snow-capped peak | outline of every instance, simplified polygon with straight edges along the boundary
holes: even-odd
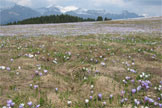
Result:
[[[47,8],[51,8],[54,7],[59,9],[61,11],[59,12],[65,13],[70,11],[74,11],[78,9],[78,7],[74,6],[65,6],[65,7],[57,5],[50,5],[48,6],[47,7]]]

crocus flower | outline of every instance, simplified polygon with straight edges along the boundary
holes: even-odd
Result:
[[[91,94],[95,93],[93,92],[95,91],[91,90]]]
[[[133,79],[130,81],[133,83],[136,81]]]
[[[161,86],[162,85],[162,81],[160,81]]]
[[[122,105],[124,103],[125,99],[121,99],[120,103],[121,102]]]
[[[111,100],[113,97],[113,95],[111,93],[109,97],[110,97]]]
[[[19,106],[19,108],[24,108],[24,104],[22,102]]]
[[[11,104],[12,102],[11,98],[10,100],[7,100],[7,104]]]
[[[90,100],[94,99],[93,98],[93,96],[90,96]]]
[[[43,75],[40,71],[39,75],[42,76]]]
[[[87,99],[85,99],[85,103],[88,104],[89,100]]]
[[[144,98],[145,103],[147,101],[148,101],[149,98],[146,96]]]
[[[101,62],[101,65],[103,66],[107,65],[103,62]]]
[[[141,102],[136,99],[134,99],[135,104],[137,105],[141,104],[139,103]]]
[[[39,108],[40,106],[40,104],[36,105],[36,108]]]
[[[102,100],[102,94],[99,93],[98,96],[98,100]]]
[[[30,108],[32,106],[32,102],[31,101],[27,103]]]
[[[6,70],[9,71],[11,70],[10,67],[6,67]]]
[[[67,101],[68,106],[71,106],[72,102],[73,101]]]
[[[126,91],[121,91],[121,96],[124,96],[125,92]]]
[[[106,104],[105,100],[102,104],[103,104],[104,107]]]
[[[38,85],[34,85],[34,89],[37,89],[38,87]]]
[[[55,91],[58,92],[58,88],[55,88]]]
[[[154,102],[154,105],[157,106],[159,104],[156,102]]]
[[[149,103],[154,103],[154,100],[150,98],[148,99]]]
[[[44,70],[45,75],[47,72],[48,74],[48,70]]]
[[[91,85],[91,89],[95,88],[94,87],[94,85]]]
[[[162,108],[162,104],[160,103],[159,102],[159,107]]]
[[[136,89],[132,89],[132,92],[133,94],[136,93]]]
[[[38,69],[37,71],[36,69],[35,74],[38,75],[39,73]]]
[[[137,87],[137,91],[140,91],[142,87],[141,85]]]

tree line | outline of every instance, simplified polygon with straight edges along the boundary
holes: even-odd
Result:
[[[25,24],[40,24],[55,23],[62,23],[75,22],[79,22],[94,21],[103,21],[103,19],[102,16],[98,16],[98,18],[96,20],[91,18],[83,18],[75,16],[73,16],[65,14],[60,14],[62,15],[57,15],[43,16],[31,18],[20,21],[11,22],[6,25],[10,25]],[[110,20],[112,19],[106,18],[104,20]]]

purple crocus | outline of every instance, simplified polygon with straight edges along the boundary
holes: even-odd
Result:
[[[44,74],[40,73],[38,74],[41,76]]]
[[[132,92],[133,94],[136,93],[136,89],[132,89]]]
[[[145,103],[147,101],[148,101],[149,98],[146,96],[144,98]]]
[[[48,72],[48,70],[44,70],[44,73],[47,74]]]
[[[90,100],[94,99],[93,98],[93,96],[90,96]]]
[[[7,104],[11,104],[12,102],[11,98],[10,100],[7,100]]]
[[[121,96],[124,96],[125,92],[126,91],[121,91]]]
[[[113,95],[111,93],[109,97],[110,97],[111,100],[113,97]]]
[[[58,92],[58,88],[55,88],[55,91]]]
[[[32,102],[31,101],[27,103],[30,108],[32,106]]]
[[[37,89],[38,87],[38,85],[34,85],[34,89]]]
[[[141,85],[137,87],[137,91],[140,91],[142,87]]]
[[[102,100],[102,94],[100,92],[98,95],[98,100]]]
[[[39,108],[40,106],[40,104],[36,105],[36,108]]]
[[[149,103],[154,103],[154,100],[150,98],[148,99]]]
[[[125,99],[123,99],[125,98],[121,99],[121,101],[120,101],[122,105],[124,103]]]
[[[154,102],[154,105],[157,106],[159,104],[156,102]]]
[[[162,81],[160,81],[161,86],[162,85]]]
[[[24,108],[24,104],[22,102],[19,106],[19,108]]]
[[[37,71],[36,69],[35,74],[38,75],[39,73],[38,69]]]
[[[135,82],[133,78],[131,81],[133,84]]]

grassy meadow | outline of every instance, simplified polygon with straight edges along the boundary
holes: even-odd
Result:
[[[162,38],[161,33],[157,32],[148,33],[136,32],[137,33],[123,34],[124,33],[91,34],[76,36],[64,36],[62,37],[50,35],[46,36],[29,37],[19,36],[4,36],[0,37],[0,107],[5,108],[79,108],[154,108],[162,108]],[[110,23],[118,23],[118,21],[114,22],[107,22]]]

